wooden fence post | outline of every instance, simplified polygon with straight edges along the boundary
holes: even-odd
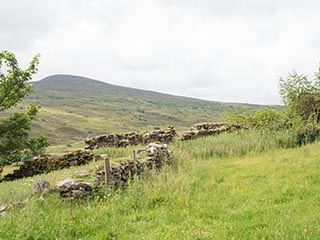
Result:
[[[104,158],[105,178],[105,183],[106,187],[108,187],[110,183],[111,179],[110,165],[109,156],[105,156]]]
[[[136,160],[136,152],[137,151],[133,150],[133,158],[135,162]]]

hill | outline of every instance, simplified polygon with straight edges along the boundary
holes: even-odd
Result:
[[[123,132],[127,131],[160,128],[165,127],[170,124],[175,126],[179,130],[189,129],[192,124],[205,121],[216,121],[220,119],[224,110],[228,108],[234,109],[241,108],[246,104],[224,103],[170,95],[161,93],[118,86],[87,78],[77,76],[65,75],[54,75],[33,83],[34,91],[19,108],[23,109],[28,104],[33,103],[42,107],[38,122],[34,124],[35,134],[42,134],[48,136],[51,144],[69,143],[73,141],[81,141],[83,138],[109,132]],[[245,105],[255,108],[261,107],[257,105]]]

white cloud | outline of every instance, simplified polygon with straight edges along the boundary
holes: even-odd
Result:
[[[42,1],[38,0],[22,1],[15,0],[9,1],[0,0],[0,47],[15,52],[24,63],[39,51],[42,56],[38,78],[57,73],[67,73],[86,76],[115,84],[220,101],[262,103],[269,104],[280,103],[277,86],[279,76],[285,77],[294,67],[300,72],[312,75],[319,61],[320,51],[320,32],[317,25],[320,19],[318,12],[320,2],[315,0],[295,1],[284,0],[280,2],[273,0],[266,1],[242,0],[235,1],[201,0],[197,1],[185,0],[134,0],[104,1],[94,0]]]

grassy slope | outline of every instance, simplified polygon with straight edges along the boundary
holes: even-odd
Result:
[[[9,211],[6,217],[0,220],[0,239],[201,239],[320,239],[320,222],[319,218],[320,202],[319,150],[320,142],[295,149],[278,149],[277,136],[264,136],[253,133],[237,133],[205,138],[183,143],[177,142],[170,146],[174,151],[174,165],[144,180],[135,181],[128,189],[78,205],[61,201],[54,194],[43,201],[33,198],[23,207]],[[8,201],[9,198],[22,199],[26,197],[31,180],[25,180],[0,184],[0,202]],[[54,183],[65,176],[69,175],[77,169],[70,169],[42,176]],[[106,152],[114,158],[129,155],[133,148],[126,149],[105,149],[98,152]],[[95,163],[85,168],[94,168]]]
[[[81,141],[84,137],[93,136],[108,132],[122,132],[134,130],[152,129],[156,127],[165,127],[170,124],[174,125],[178,130],[182,130],[189,129],[192,124],[204,121],[214,121],[219,120],[223,112],[227,108],[237,109],[246,105],[240,104],[230,104],[169,95],[160,93],[116,86],[86,78],[67,75],[55,75],[34,83],[34,93],[25,100],[18,108],[25,109],[28,103],[32,103],[42,106],[42,110],[39,116],[39,122],[34,124],[34,130],[35,134],[42,134],[48,136],[51,144],[64,144],[76,141]],[[251,107],[256,108],[260,106],[251,105]]]

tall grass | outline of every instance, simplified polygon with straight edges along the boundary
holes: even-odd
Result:
[[[111,192],[101,190],[95,199],[82,203],[63,201],[53,194],[42,201],[33,196],[24,206],[11,208],[5,217],[0,220],[0,239],[320,239],[320,223],[318,215],[320,208],[320,175],[319,143],[291,149],[278,149],[290,147],[291,134],[267,135],[251,132],[241,133],[223,134],[217,137],[209,137],[186,142],[174,142],[169,146],[174,152],[174,167],[166,167],[160,172],[152,174],[147,179],[136,179],[126,190]],[[125,157],[135,148],[119,149],[97,150],[101,153],[108,153],[112,158]],[[0,183],[0,197],[5,193],[4,189],[14,187],[14,183]],[[62,171],[48,174],[52,180],[58,177]],[[21,180],[16,187],[24,182]]]
[[[176,151],[177,155],[188,154],[193,159],[210,159],[214,157],[224,158],[229,157],[243,156],[247,154],[255,154],[270,150],[281,148],[290,148],[298,146],[295,133],[290,131],[268,132],[242,130],[231,133],[224,133],[216,137],[206,137],[197,139],[193,141],[181,142],[175,142],[172,147]]]

